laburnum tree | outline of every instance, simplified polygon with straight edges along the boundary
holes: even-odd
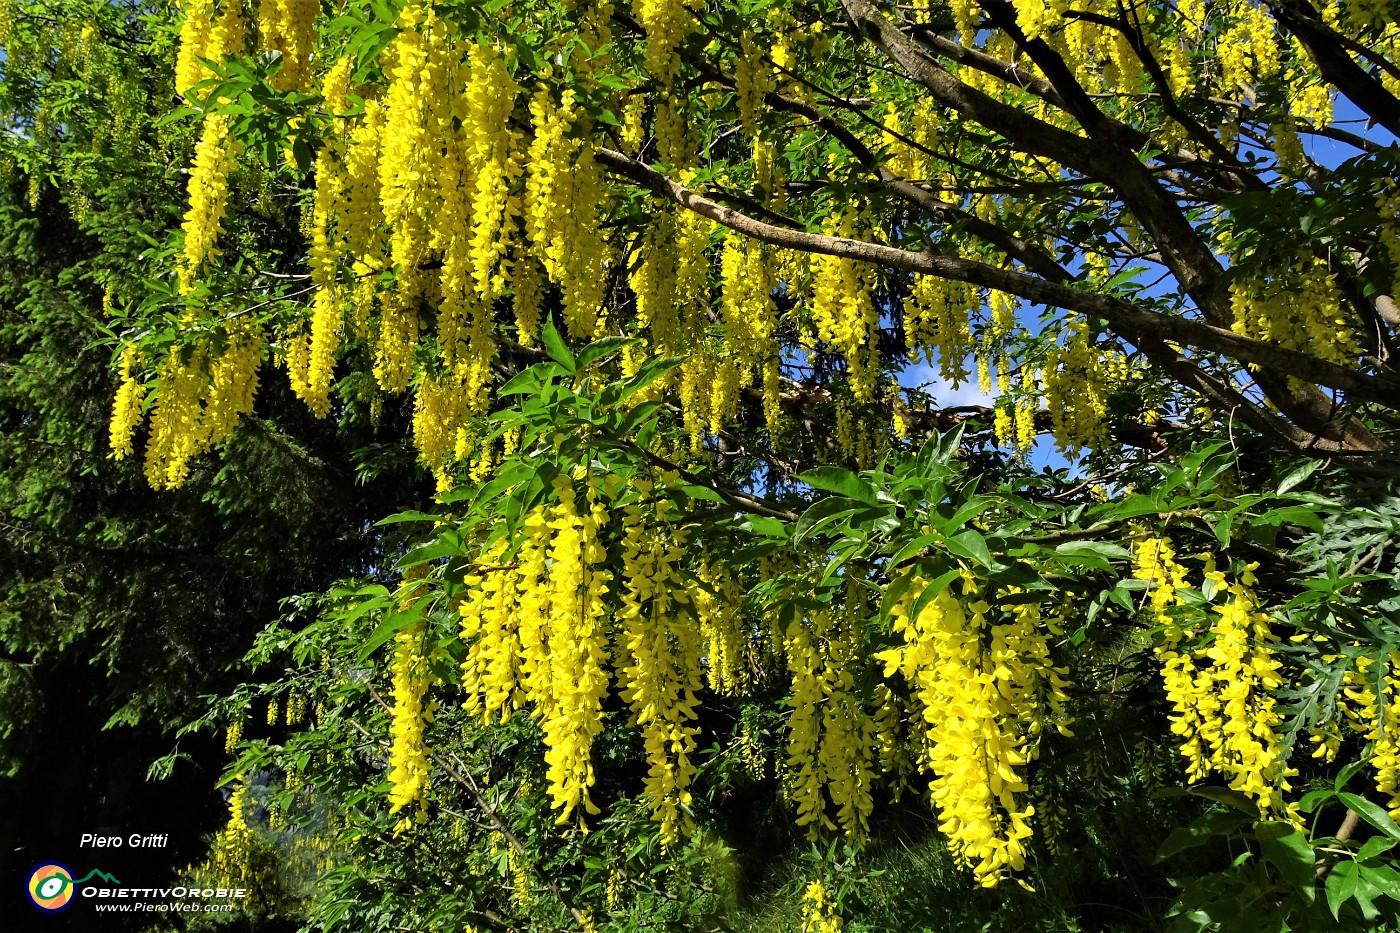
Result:
[[[107,300],[119,384],[110,416],[110,456],[140,459],[149,486],[177,494],[201,463],[232,457],[269,381],[288,386],[305,413],[339,424],[409,406],[416,464],[376,463],[375,470],[431,473],[437,503],[384,502],[385,528],[416,528],[412,545],[351,582],[292,602],[249,651],[249,681],[193,726],[228,726],[234,811],[206,871],[256,879],[250,818],[299,829],[335,853],[307,919],[322,928],[643,929],[1081,928],[1378,929],[1400,904],[1400,876],[1387,853],[1400,838],[1400,649],[1396,471],[1400,88],[1395,8],[1385,0],[701,3],[189,0],[179,9],[167,125],[193,127],[184,201],[144,274],[113,283]],[[14,140],[30,185],[43,186],[37,124]],[[47,3],[8,1],[7,28],[56,15]],[[119,56],[128,37],[94,28],[86,40]],[[986,404],[942,404],[966,381]]]

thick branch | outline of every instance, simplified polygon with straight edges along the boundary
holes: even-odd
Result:
[[[1310,4],[1301,0],[1267,0],[1267,4],[1277,20],[1291,31],[1316,65],[1323,79],[1337,88],[1360,109],[1393,134],[1400,137],[1400,101],[1382,83],[1353,60],[1344,48],[1338,35],[1323,22],[1317,10]]]
[[[1016,40],[1065,99],[1068,109],[1097,145],[1085,147],[1099,152],[1092,176],[1111,185],[1154,239],[1164,261],[1182,287],[1213,324],[1229,326],[1231,313],[1216,285],[1224,269],[1181,212],[1177,199],[1152,176],[1123,134],[1120,124],[1107,118],[1091,100],[1061,57],[1043,39],[1027,40],[1017,25],[1014,7],[1000,0],[981,4],[993,21]],[[847,0],[848,5],[867,2],[863,0]]]
[[[775,92],[765,94],[765,102],[774,109],[799,114],[828,132],[846,148],[866,170],[877,176],[887,187],[940,223],[960,225],[962,230],[996,247],[1040,276],[1058,281],[1068,279],[1070,275],[1054,259],[1037,246],[990,222],[982,219],[940,199],[931,192],[885,168],[873,151],[836,117],[814,104]],[[694,62],[703,75],[728,87],[737,86],[734,77],[702,60]]]
[[[976,49],[971,48],[937,33],[931,24],[913,24],[912,33],[918,41],[932,51],[960,64],[964,64],[997,78],[1007,84],[1022,88],[1062,110],[1067,110],[1064,102],[1055,88],[1043,79],[1015,65]]]
[[[607,170],[635,182],[655,194],[740,233],[777,246],[819,254],[838,256],[911,272],[929,274],[1008,292],[1034,303],[1075,310],[1107,320],[1112,329],[1130,339],[1157,338],[1225,354],[1241,362],[1285,372],[1303,380],[1348,392],[1354,398],[1371,400],[1393,408],[1400,406],[1400,379],[1372,375],[1304,353],[1187,318],[1155,313],[1122,300],[968,259],[922,251],[918,252],[849,238],[821,235],[768,224],[702,197],[641,162],[615,151],[599,148],[595,156]]]

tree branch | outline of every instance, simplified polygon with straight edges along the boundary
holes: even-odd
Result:
[[[1191,319],[1155,313],[1123,300],[968,259],[923,251],[914,251],[855,239],[817,234],[768,224],[707,199],[639,161],[613,150],[598,148],[595,156],[605,169],[637,183],[662,198],[693,211],[735,231],[773,245],[808,252],[838,256],[912,272],[929,274],[1008,292],[1035,303],[1074,310],[1105,319],[1114,330],[1131,340],[1154,337],[1228,355],[1240,362],[1283,371],[1303,380],[1348,392],[1354,398],[1370,400],[1392,408],[1400,408],[1400,379],[1364,373],[1314,356]]]
[[[1337,88],[1356,106],[1393,134],[1400,137],[1400,101],[1383,84],[1354,61],[1343,47],[1342,38],[1323,22],[1317,10],[1309,3],[1298,0],[1266,0],[1266,4],[1279,22],[1294,35],[1317,67],[1323,79]]]

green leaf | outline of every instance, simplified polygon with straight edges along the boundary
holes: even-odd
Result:
[[[786,540],[788,536],[788,529],[786,524],[779,519],[767,516],[749,515],[735,527],[765,537]]]
[[[1125,548],[1120,545],[1104,541],[1074,541],[1064,543],[1056,547],[1054,551],[1056,555],[1076,556],[1085,555],[1100,557],[1109,560],[1128,560],[1132,558],[1132,554]]]
[[[1316,532],[1324,531],[1324,522],[1314,509],[1303,506],[1290,506],[1267,511],[1256,520],[1257,525],[1276,527],[1283,524],[1288,523],[1299,525]]]
[[[373,652],[403,630],[422,618],[422,614],[417,610],[418,604],[416,601],[412,608],[396,610],[387,614],[385,618],[360,648],[357,656],[361,663],[365,662]]]
[[[562,367],[565,374],[572,375],[579,370],[574,356],[568,348],[563,338],[553,324],[552,320],[548,320],[543,327],[541,337],[543,346],[548,356]]]
[[[1373,827],[1393,839],[1400,840],[1400,828],[1390,817],[1384,808],[1370,801],[1349,792],[1342,792],[1337,794],[1337,799],[1344,805],[1356,813]]]
[[[947,519],[936,521],[936,528],[946,534],[953,534],[970,520],[980,515],[996,505],[998,500],[983,496],[974,496],[957,508]]]
[[[942,435],[933,435],[925,442],[916,459],[916,466],[921,474],[928,475],[929,468],[938,464],[946,464],[959,449],[965,429],[965,424],[959,424],[955,429]]]
[[[441,515],[415,510],[409,510],[391,515],[376,522],[376,526],[381,526],[398,523],[413,522],[434,522],[441,519]]]
[[[890,559],[890,567],[896,567],[904,561],[925,549],[930,545],[944,540],[945,536],[938,532],[931,532],[917,537],[905,543]]]
[[[1335,796],[1336,791],[1332,789],[1323,788],[1313,790],[1306,794],[1300,800],[1298,805],[1301,812],[1306,813],[1311,813],[1318,804],[1331,799]]]
[[[543,380],[537,368],[532,366],[516,374],[497,391],[498,396],[505,396],[517,394],[534,394],[543,384]]]
[[[445,538],[428,542],[412,549],[399,561],[398,567],[402,569],[461,554],[462,546],[459,541]]]
[[[793,537],[794,543],[799,543],[815,534],[819,529],[844,517],[868,508],[866,503],[847,497],[837,496],[823,499],[815,503],[804,512],[797,522]]]
[[[884,588],[878,612],[878,618],[882,620],[886,619],[891,611],[898,603],[915,578],[915,573],[903,573],[888,586]]]
[[[1319,460],[1311,460],[1292,472],[1281,481],[1276,492],[1280,495],[1284,494],[1302,484],[1322,465],[1323,461]]]
[[[619,336],[609,336],[595,341],[583,349],[578,356],[577,368],[581,370],[624,347],[637,343],[639,339]]]
[[[1376,836],[1367,840],[1357,852],[1355,856],[1356,860],[1363,862],[1376,857],[1392,848],[1397,844],[1397,840],[1381,836]]]
[[[692,484],[685,484],[680,487],[687,495],[694,499],[719,503],[723,503],[726,501],[723,496],[710,487]]]
[[[1339,772],[1334,784],[1334,789],[1339,793],[1343,790],[1352,777],[1364,767],[1366,763],[1364,760],[1358,760],[1347,765]]]
[[[971,530],[967,530],[948,539],[945,544],[946,549],[955,555],[971,559],[987,567],[993,567],[993,562],[985,538],[978,532]]]
[[[655,357],[646,361],[633,376],[621,383],[617,401],[621,402],[681,365],[685,362],[685,357]]]
[[[1021,561],[1014,560],[1005,566],[1000,567],[988,574],[988,579],[1002,586],[1013,586],[1025,589],[1043,590],[1054,588],[1030,565]],[[1027,602],[1039,602],[1045,598],[1044,594],[1020,593],[1020,598]],[[1011,601],[1009,597],[1003,596],[998,599],[1003,602]]]
[[[878,505],[878,500],[874,488],[850,471],[837,466],[823,466],[804,472],[796,479],[818,489],[861,501],[871,505]]]
[[[1400,872],[1388,865],[1378,865],[1374,866],[1360,865],[1359,870],[1361,879],[1372,887],[1377,892],[1395,901],[1400,902]]]
[[[1289,823],[1278,821],[1267,821],[1256,824],[1255,833],[1260,842],[1263,857],[1276,866],[1283,880],[1311,900],[1314,891],[1316,878],[1316,860],[1315,855],[1304,834]]]
[[[312,150],[303,137],[299,136],[293,140],[292,147],[293,158],[299,172],[304,175],[310,171],[313,155]]]
[[[1260,817],[1258,807],[1252,799],[1243,793],[1223,787],[1203,786],[1188,789],[1189,794],[1211,800],[1223,804],[1241,812],[1256,820]]]
[[[1233,834],[1247,821],[1247,817],[1234,812],[1212,812],[1194,821],[1188,826],[1174,828],[1160,847],[1156,856],[1157,861],[1165,860],[1179,853],[1202,845],[1214,838],[1222,838]]]
[[[944,572],[928,582],[910,607],[909,617],[916,620],[932,600],[954,580],[963,574],[960,569],[955,568]]]
[[[1335,919],[1340,919],[1340,910],[1344,903],[1356,894],[1358,879],[1357,864],[1351,861],[1343,861],[1334,866],[1326,877],[1325,890],[1328,905]]]

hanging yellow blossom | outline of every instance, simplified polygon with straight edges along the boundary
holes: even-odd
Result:
[[[629,504],[623,508],[623,603],[618,615],[622,651],[619,666],[622,699],[630,704],[634,721],[641,729],[650,770],[643,790],[659,823],[662,847],[673,846],[692,822],[688,812],[690,780],[697,768],[692,760],[699,730],[695,722],[699,700],[701,647],[693,622],[681,613],[679,603],[689,597],[676,568],[684,555],[684,533],[668,526],[669,499],[656,502],[654,516],[649,518],[639,504]],[[651,482],[632,480],[633,491],[643,501],[651,494]]]
[[[140,363],[140,353],[135,344],[128,344],[122,351],[119,373],[120,384],[115,400],[110,425],[110,438],[111,456],[119,461],[132,454],[132,436],[142,417],[141,404],[145,394],[145,387],[135,376],[133,371]]]
[[[876,655],[885,662],[887,678],[899,670],[923,708],[924,747],[922,763],[933,775],[932,796],[939,813],[941,831],[947,835],[957,857],[983,886],[993,886],[1008,872],[1024,868],[1034,807],[1020,798],[1028,788],[1019,770],[1037,754],[1035,740],[1046,721],[1065,729],[1063,673],[1048,663],[1047,630],[1035,612],[1020,606],[1010,622],[992,626],[986,619],[992,608],[977,590],[974,579],[963,577],[964,603],[949,586],[938,592],[913,619],[909,612],[922,587],[917,580],[891,614],[905,645]]]
[[[311,58],[315,37],[315,23],[320,11],[320,0],[260,0],[258,23],[260,47],[263,51],[280,53],[281,66],[269,81],[276,89],[305,91],[309,88],[311,76]]]
[[[396,635],[391,674],[393,704],[390,730],[389,779],[392,785],[389,794],[390,812],[395,813],[407,806],[422,803],[428,790],[429,768],[424,738],[424,726],[433,716],[423,702],[431,679],[426,652],[424,648],[425,624],[421,619]],[[396,831],[407,828],[408,822],[406,818],[396,826]]]
[[[524,208],[526,227],[533,250],[551,280],[561,287],[565,319],[570,334],[581,339],[592,339],[602,305],[607,248],[598,228],[598,209],[602,194],[600,172],[590,137],[591,119],[572,89],[565,90],[556,106],[548,89],[539,90],[530,104],[535,133],[529,149]]]
[[[218,254],[215,243],[220,233],[228,202],[228,177],[235,165],[240,149],[239,142],[230,135],[230,117],[219,114],[206,115],[188,179],[188,207],[183,220],[184,244],[178,270],[181,293],[188,293],[194,290],[196,275],[204,263]]]

